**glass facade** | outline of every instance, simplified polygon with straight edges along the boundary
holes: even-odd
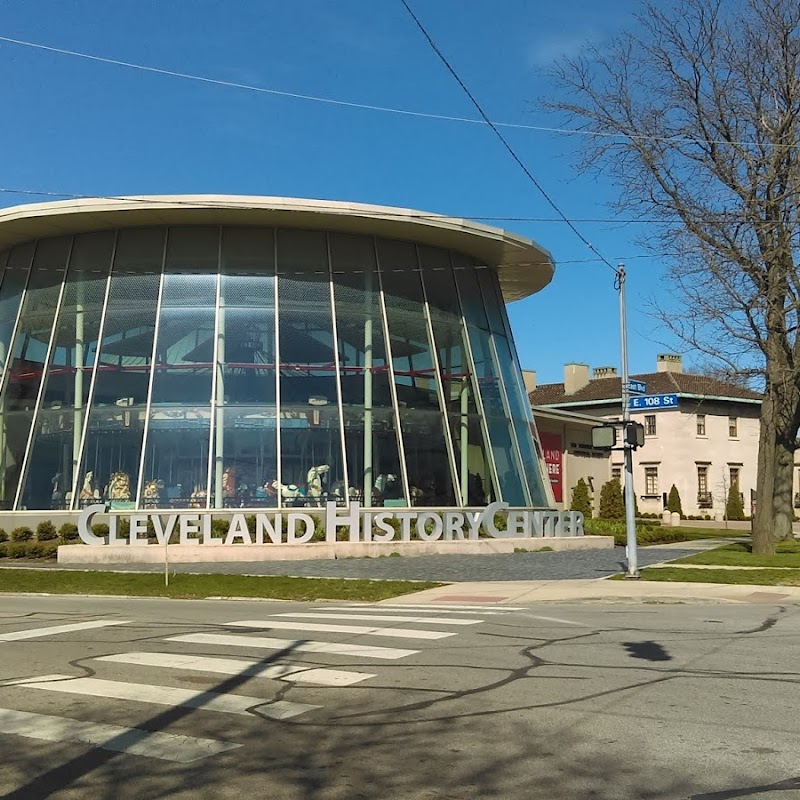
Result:
[[[499,499],[521,508],[547,506],[539,447],[495,270],[465,255],[425,245],[345,233],[267,227],[167,226],[92,232],[27,242],[0,253],[0,509],[73,510],[104,500],[112,509],[297,507],[356,500],[367,506],[478,507]]]

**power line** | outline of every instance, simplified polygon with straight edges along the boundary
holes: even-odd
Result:
[[[428,220],[459,219],[471,221],[510,222],[576,224],[611,224],[615,225],[644,224],[664,224],[665,220],[658,218],[608,218],[592,217],[582,218],[561,216],[556,217],[510,216],[471,214],[420,212],[409,209],[380,206],[374,209],[360,202],[359,214],[363,216],[385,216],[392,213],[404,219]],[[84,194],[64,191],[49,191],[24,188],[0,187],[0,194],[42,197],[57,199],[100,200],[152,204],[161,202],[167,205],[218,208],[226,204],[224,199],[212,201],[194,200],[182,200],[180,196],[141,196]],[[331,210],[332,206],[327,204],[314,205],[314,201],[303,199],[303,207],[315,210]],[[586,263],[603,261],[602,255],[591,258],[559,263]],[[238,203],[234,207],[249,210],[263,210],[263,206]],[[720,217],[697,218],[698,222],[718,223],[727,221]],[[769,221],[752,221],[752,227],[769,227],[775,224]],[[629,258],[651,258],[651,254],[641,254]],[[299,198],[283,198],[290,200]]]
[[[0,42],[105,64],[228,88],[355,109],[427,119],[478,125],[486,125],[544,133],[635,141],[724,145],[746,147],[762,146],[756,142],[729,140],[708,140],[676,135],[670,136],[647,136],[590,130],[494,121],[430,112],[426,112],[389,106],[364,103],[265,87],[163,68],[40,43],[1,35]],[[764,143],[772,147],[793,147],[796,145],[782,145],[775,143]]]
[[[566,216],[518,155],[496,125],[492,122],[483,108],[434,41],[420,20],[414,13],[406,0],[400,0],[432,49],[470,100],[484,121],[491,129],[509,154],[547,202],[580,240],[606,265],[619,277],[619,270],[598,251],[583,235],[571,220]]]

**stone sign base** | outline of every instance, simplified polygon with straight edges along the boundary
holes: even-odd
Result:
[[[171,563],[211,563],[360,558],[370,558],[393,555],[418,556],[441,554],[474,554],[511,553],[518,551],[534,551],[548,548],[556,551],[567,550],[608,549],[615,547],[613,536],[586,536],[429,541],[353,542],[254,545],[240,544],[210,546],[204,545],[175,544],[167,546],[166,559]],[[134,546],[80,545],[64,545],[58,548],[58,564],[96,564],[163,563],[165,559],[165,546]]]

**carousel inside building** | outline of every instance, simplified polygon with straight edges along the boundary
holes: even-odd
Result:
[[[59,202],[0,211],[0,509],[76,511],[89,503],[106,502],[111,509],[305,507],[356,500],[365,506],[479,507],[498,499],[516,507],[548,507],[553,505],[504,303],[537,291],[549,281],[554,268],[547,252],[529,240],[462,220],[378,207],[273,198],[190,197]]]

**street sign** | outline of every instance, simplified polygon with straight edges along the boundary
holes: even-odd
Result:
[[[647,391],[647,388],[645,383],[641,381],[631,379],[628,383],[628,388],[630,393],[640,395],[645,395]]]
[[[629,409],[633,411],[644,410],[652,410],[675,409],[678,407],[678,396],[675,392],[674,394],[666,394],[637,396],[629,398]]]

